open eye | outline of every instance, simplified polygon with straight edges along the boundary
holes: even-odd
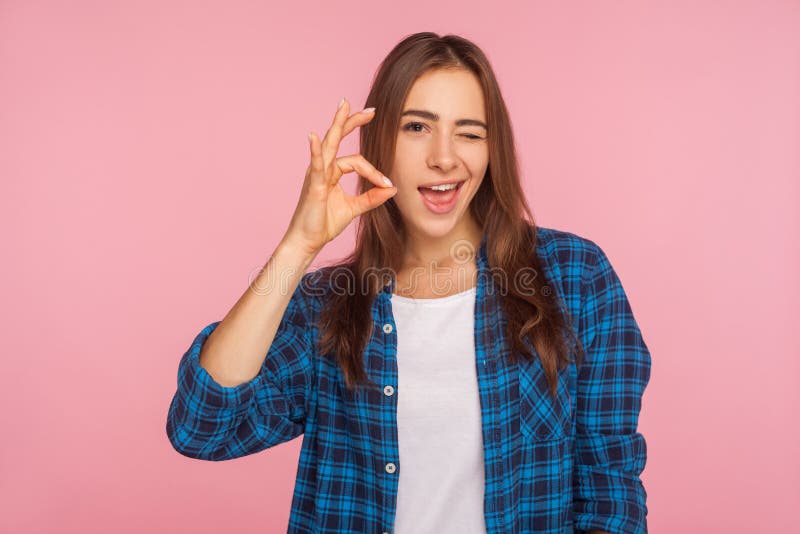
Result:
[[[417,122],[408,122],[403,128],[404,130],[418,133],[421,130],[414,130],[414,128],[418,126],[420,127],[424,127],[424,124]]]

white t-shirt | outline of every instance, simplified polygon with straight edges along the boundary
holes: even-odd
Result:
[[[398,371],[397,414],[399,449],[399,483],[394,534],[454,534],[485,534],[484,501],[484,459],[480,402],[477,381],[474,339],[474,323],[475,287],[463,292],[445,297],[429,299],[414,299],[392,294],[391,300],[398,341],[397,358]]]

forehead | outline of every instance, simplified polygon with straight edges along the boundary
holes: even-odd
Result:
[[[469,118],[485,121],[484,95],[478,79],[472,72],[464,69],[452,70],[439,69],[425,73],[414,82],[407,97],[403,110],[412,109],[431,111],[441,116],[444,121],[448,122],[463,118]]]

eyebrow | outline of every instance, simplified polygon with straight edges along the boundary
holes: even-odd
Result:
[[[433,121],[439,121],[439,115],[430,111],[424,110],[408,109],[401,114],[401,117],[409,115],[410,116],[418,116]],[[487,125],[481,121],[473,119],[460,119],[455,122],[456,126],[468,126],[470,125],[482,127],[488,131]]]

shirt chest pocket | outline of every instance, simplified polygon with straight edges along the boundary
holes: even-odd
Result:
[[[560,439],[570,434],[572,415],[571,398],[567,381],[567,372],[559,372],[557,394],[554,398],[550,391],[548,382],[538,359],[534,361],[521,360],[518,364],[519,368],[519,402],[520,432],[524,440],[545,441]]]

